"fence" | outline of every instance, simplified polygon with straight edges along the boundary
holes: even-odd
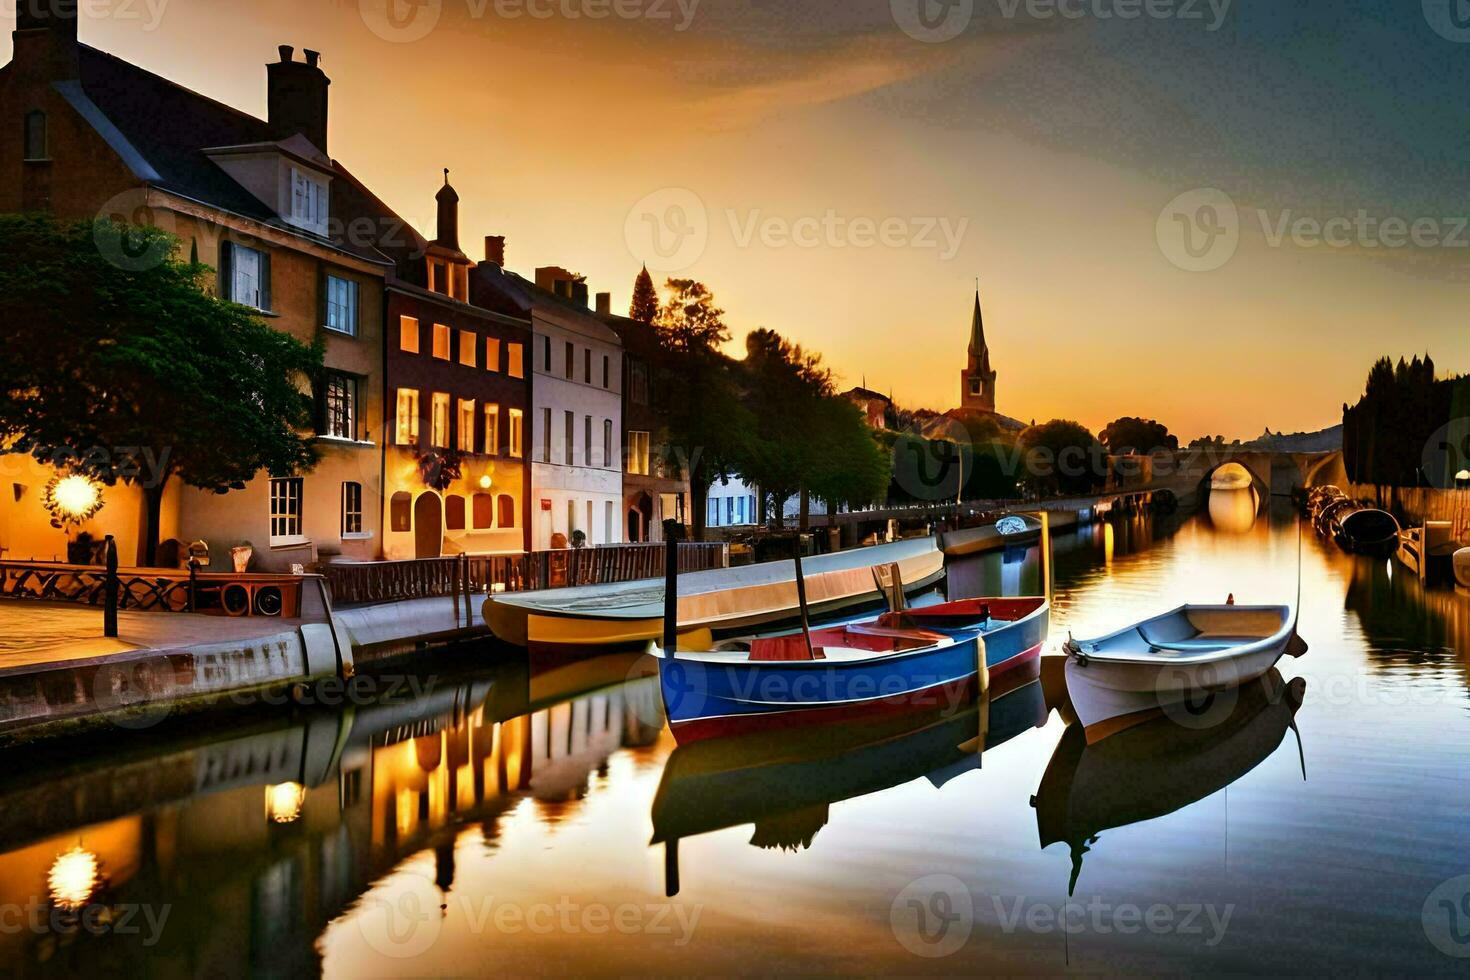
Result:
[[[488,593],[494,591],[520,592],[651,579],[664,575],[665,547],[661,544],[638,544],[514,555],[464,556],[403,561],[330,564],[323,569],[336,606],[379,604],[414,599]],[[720,543],[681,543],[678,570],[683,573],[727,567],[727,547]]]

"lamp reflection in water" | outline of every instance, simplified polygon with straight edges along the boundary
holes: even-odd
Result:
[[[47,883],[52,900],[57,907],[67,911],[75,911],[85,906],[98,889],[100,878],[98,857],[80,845],[58,856],[48,872]]]
[[[268,819],[273,823],[283,825],[293,823],[300,819],[306,791],[303,785],[292,782],[267,787],[265,796],[266,812]]]

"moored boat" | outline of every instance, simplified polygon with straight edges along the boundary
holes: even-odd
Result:
[[[1297,617],[1288,606],[1188,605],[1095,640],[1067,642],[1065,670],[1067,694],[1076,717],[1085,729],[1088,743],[1094,743],[1175,707],[1192,713],[1208,709],[1218,695],[1261,677],[1285,655],[1301,656],[1307,648],[1297,635]]]
[[[1452,560],[1455,578],[1458,586],[1463,589],[1470,590],[1470,548],[1460,549],[1455,553]]]
[[[1040,538],[1041,524],[1036,518],[1023,515],[1007,515],[992,523],[981,527],[960,529],[942,534],[940,545],[945,555],[952,558],[969,556],[999,549],[1034,544]]]
[[[1455,524],[1449,521],[1429,521],[1422,525],[1405,528],[1400,535],[1396,556],[1405,567],[1425,581],[1434,582],[1446,580],[1454,574],[1454,556],[1462,547],[1455,534]]]
[[[595,649],[642,646],[663,635],[665,582],[661,579],[492,596],[484,602],[483,615],[492,632],[502,641],[524,647]],[[800,608],[792,562],[780,562],[684,574],[678,577],[680,632],[707,632],[719,637],[777,628],[797,620]],[[896,565],[905,590],[911,594],[929,589],[944,576],[944,557],[935,538],[928,537],[815,557],[805,562],[811,616],[826,618],[883,604],[884,590],[874,573],[875,567]]]

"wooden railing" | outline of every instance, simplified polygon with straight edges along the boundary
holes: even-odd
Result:
[[[274,588],[268,615],[294,617],[301,606],[302,577],[286,575],[196,572],[192,577],[188,570],[141,568],[121,568],[117,570],[117,609],[147,612],[207,612],[232,615],[254,614],[255,589]],[[104,607],[108,578],[106,567],[31,561],[0,560],[0,597],[74,603]]]
[[[337,563],[326,566],[324,572],[336,606],[372,605],[405,600],[489,593],[493,591],[517,592],[633,581],[663,576],[665,548],[660,544],[640,544],[510,555],[457,556],[433,559],[361,563]],[[727,567],[727,547],[721,543],[688,543],[680,545],[680,572],[692,572]]]

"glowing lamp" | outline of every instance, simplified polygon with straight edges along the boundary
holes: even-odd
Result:
[[[297,783],[289,782],[266,787],[266,810],[268,819],[275,824],[290,824],[300,819],[305,796],[305,787]]]
[[[43,496],[43,504],[59,524],[80,525],[95,515],[103,506],[101,485],[83,476],[71,475],[53,479],[47,486]]]
[[[1470,484],[1470,470],[1461,470],[1455,475],[1456,487],[1463,488]]]
[[[57,907],[69,911],[74,911],[86,905],[96,891],[99,881],[99,863],[96,856],[79,845],[56,858],[47,875],[48,887],[53,901]]]
[[[479,487],[483,490],[490,490],[492,486],[492,479],[488,474],[481,477],[479,481]]]

